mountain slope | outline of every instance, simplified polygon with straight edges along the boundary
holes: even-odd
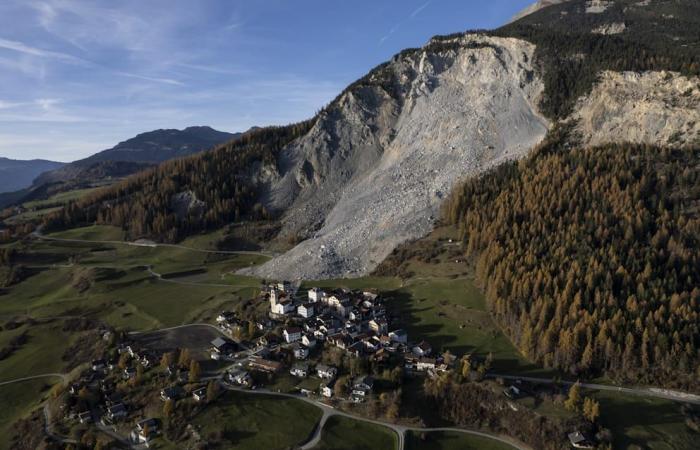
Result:
[[[400,55],[379,73],[373,74],[367,83],[347,92],[319,118],[311,132],[285,149],[280,158],[280,178],[266,191],[266,206],[273,211],[285,211],[283,233],[310,238],[285,255],[255,270],[255,275],[300,279],[362,275],[383,260],[399,242],[423,235],[431,230],[443,196],[460,180],[500,161],[522,155],[545,136],[549,123],[536,110],[544,87],[531,66],[534,47],[522,41],[468,35],[429,43],[425,48]],[[381,76],[391,79],[392,90],[385,89],[379,81]]]
[[[0,193],[15,191],[29,187],[37,176],[44,172],[62,167],[64,163],[42,160],[16,160],[0,157]]]
[[[552,125],[573,130],[566,145],[634,140],[641,144],[691,146],[698,142],[698,45],[698,3],[690,0],[647,2],[631,1],[571,0],[548,6],[492,32],[435,37],[424,48],[406,50],[350,86],[315,118],[303,124],[253,132],[242,142],[162,166],[98,194],[65,213],[49,219],[47,225],[58,227],[96,221],[125,227],[131,238],[177,239],[194,232],[226,225],[228,221],[275,217],[282,225],[280,239],[301,244],[253,272],[269,278],[316,278],[366,275],[399,243],[430,231],[443,197],[462,180],[507,159],[521,157],[541,141]],[[632,108],[623,99],[636,98]]]
[[[74,180],[78,178],[86,178],[93,179],[106,176],[121,177],[134,173],[151,165],[175,158],[187,156],[213,147],[240,136],[240,133],[233,134],[215,130],[209,127],[202,126],[185,128],[184,130],[164,129],[143,133],[118,144],[113,148],[102,151],[84,159],[73,162],[59,169],[41,175],[36,181],[36,185]]]

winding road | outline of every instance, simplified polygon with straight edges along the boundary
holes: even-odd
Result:
[[[410,431],[427,432],[451,432],[468,434],[498,441],[518,450],[532,450],[530,447],[510,437],[462,428],[448,427],[430,428],[414,427],[368,418],[343,411],[322,402],[300,394],[285,393],[272,391],[264,389],[251,390],[235,387],[222,382],[222,372],[215,376],[206,377],[207,380],[212,379],[219,380],[224,389],[243,393],[249,395],[262,395],[289,398],[305,402],[321,409],[322,415],[308,440],[299,446],[303,450],[311,450],[321,442],[324,426],[331,417],[338,416],[385,427],[393,431],[397,437],[397,450],[404,450],[406,433]],[[590,383],[580,383],[581,387],[589,389],[611,391],[631,395],[651,397],[700,405],[700,396],[688,393],[667,390],[656,388],[642,388],[622,387]],[[193,323],[153,330],[129,332],[130,335],[139,335],[162,332],[179,329],[202,327],[210,328],[220,334],[225,335],[218,326],[207,323]],[[555,381],[551,379],[523,376],[496,374],[488,374],[487,377],[526,381],[535,383],[573,385],[573,381]],[[60,373],[48,373],[24,377],[0,382],[0,386],[41,378],[61,378],[64,383],[69,375]],[[44,414],[46,419],[45,432],[47,436],[62,443],[70,443],[70,439],[54,434],[51,427],[47,408],[44,404]],[[100,431],[111,436],[126,445],[130,445],[127,439],[119,435],[109,428],[99,423],[96,425]],[[253,354],[252,350],[246,349],[248,353]]]
[[[78,444],[78,441],[67,437],[56,434],[53,430],[53,424],[51,420],[50,414],[50,410],[49,406],[46,402],[43,407],[43,413],[45,421],[44,426],[44,431],[47,436],[51,439],[61,444]]]
[[[640,388],[616,386],[600,384],[579,382],[580,386],[588,389],[609,391],[638,396],[649,397],[700,405],[700,395],[652,387]],[[551,379],[532,377],[511,375],[487,374],[488,378],[501,378],[507,380],[520,380],[534,383],[545,384],[560,384],[570,386],[576,383],[572,381],[555,381]]]
[[[190,324],[186,324],[159,329],[154,330],[138,331],[132,331],[127,334],[132,335],[140,335],[157,333],[180,329],[198,327],[210,328],[223,336],[230,337],[225,333],[218,327],[212,324],[206,323],[192,323]]]
[[[62,381],[66,381],[68,375],[60,373],[45,373],[47,374],[42,374],[14,379],[0,382],[0,386],[36,379],[53,377],[62,379]]]
[[[37,231],[31,233],[34,238],[42,240],[60,242],[98,244],[123,245],[135,247],[158,248],[158,247],[179,249],[202,253],[211,254],[247,255],[254,255],[272,258],[277,255],[274,253],[251,251],[237,251],[211,250],[203,249],[175,244],[167,244],[151,242],[144,242],[144,243],[125,241],[111,240],[96,240],[59,238],[46,236]]]
[[[385,427],[390,429],[397,435],[397,450],[405,450],[405,436],[407,431],[432,432],[456,432],[496,440],[518,450],[532,450],[532,448],[511,438],[478,431],[461,428],[444,427],[438,428],[427,428],[406,426],[380,420],[371,419],[336,409],[326,404],[300,394],[293,394],[270,391],[265,389],[249,390],[222,384],[225,390],[240,392],[250,395],[257,395],[274,396],[294,399],[302,401],[320,408],[323,414],[308,441],[299,447],[303,450],[309,450],[314,448],[321,440],[323,427],[329,418],[337,416]]]
[[[203,287],[210,287],[233,288],[241,288],[250,287],[255,288],[259,287],[259,285],[225,284],[209,283],[205,283],[190,281],[184,281],[180,279],[176,278],[164,278],[163,275],[157,272],[153,271],[152,266],[141,266],[146,268],[147,271],[151,276],[159,281],[164,282],[183,285]]]

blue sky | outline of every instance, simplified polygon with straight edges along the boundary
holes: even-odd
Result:
[[[533,0],[299,0],[1,0],[0,5],[0,156],[22,159],[41,158],[68,161],[84,157],[145,131],[160,128],[182,128],[193,125],[209,125],[224,131],[242,131],[254,125],[283,124],[308,118],[350,83],[403,48],[422,46],[431,36],[478,28],[497,27]]]

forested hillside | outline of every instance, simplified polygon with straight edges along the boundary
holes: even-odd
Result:
[[[314,121],[307,121],[284,127],[273,127],[250,132],[231,142],[211,151],[164,163],[157,167],[131,177],[115,185],[98,191],[45,218],[43,223],[47,230],[78,226],[88,223],[108,224],[122,227],[132,239],[147,236],[163,240],[175,241],[193,232],[217,228],[244,218],[260,218],[266,216],[265,210],[257,201],[260,178],[264,169],[276,170],[276,153],[292,140],[308,131]]]
[[[523,353],[540,363],[575,374],[608,375],[616,378],[699,389],[700,309],[700,177],[700,150],[673,150],[646,146],[620,145],[571,150],[562,148],[560,136],[554,136],[528,160],[505,164],[479,178],[468,181],[450,197],[445,209],[445,220],[458,226],[468,254],[477,258],[477,277],[482,283],[494,315]]]

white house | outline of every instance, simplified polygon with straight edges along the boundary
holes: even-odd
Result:
[[[388,328],[388,321],[384,318],[371,319],[369,323],[369,328],[373,331],[378,334],[383,334],[387,332]]]
[[[310,349],[315,347],[317,342],[316,337],[313,335],[307,334],[303,334],[302,338],[301,339],[302,344]]]
[[[271,313],[279,315],[286,315],[292,313],[295,309],[293,303],[290,301],[285,299],[280,302],[271,303]]]
[[[311,302],[321,302],[322,300],[325,296],[326,295],[324,291],[319,288],[313,288],[308,291],[308,297]]]
[[[418,356],[419,357],[425,357],[429,356],[432,352],[432,347],[425,341],[421,341],[420,343],[413,347],[412,351],[414,355]]]
[[[351,321],[359,321],[363,318],[362,317],[359,311],[355,308],[351,308],[348,313],[348,319]]]
[[[432,358],[426,358],[422,357],[417,360],[416,365],[416,370],[421,371],[435,370],[436,366],[436,360]]]
[[[291,327],[283,329],[283,337],[287,343],[292,343],[301,340],[302,333],[302,329],[297,327]]]
[[[293,347],[294,356],[296,359],[300,359],[302,360],[308,358],[309,354],[309,349],[306,347],[302,345],[295,344],[294,349]]]
[[[297,377],[304,378],[308,376],[308,364],[300,363],[295,363],[292,367],[290,371],[290,374]]]
[[[343,305],[345,305],[349,302],[349,298],[345,296],[344,296],[333,295],[328,298],[328,305],[333,308],[337,308]]]
[[[216,317],[216,322],[220,324],[234,321],[236,317],[234,313],[229,311],[223,311]]]
[[[99,359],[97,360],[93,360],[91,366],[93,371],[101,371],[105,369],[106,367],[106,363],[104,359]]]
[[[297,314],[302,317],[308,319],[313,317],[315,313],[314,303],[308,302],[310,303],[305,303],[298,306],[297,310]]]
[[[336,383],[337,379],[333,379],[323,383],[322,382],[320,388],[320,392],[323,397],[330,398],[333,396],[334,392],[334,387]]]
[[[406,344],[408,338],[407,334],[404,330],[400,329],[398,330],[390,331],[389,336],[392,342],[398,342],[396,343]]]
[[[246,371],[237,371],[233,372],[229,372],[227,375],[228,382],[234,383],[240,385],[246,385],[251,382],[251,378],[250,374]]]
[[[317,364],[316,369],[317,374],[320,378],[327,379],[331,379],[335,378],[337,374],[337,368],[323,364]]]
[[[206,395],[207,389],[206,387],[200,387],[202,388],[195,389],[192,393],[193,398],[196,402],[200,402],[206,399]]]
[[[147,447],[149,447],[149,440],[157,434],[158,430],[158,424],[157,420],[151,418],[143,420],[137,423],[134,429],[131,434],[132,440],[138,443],[143,444]]]

